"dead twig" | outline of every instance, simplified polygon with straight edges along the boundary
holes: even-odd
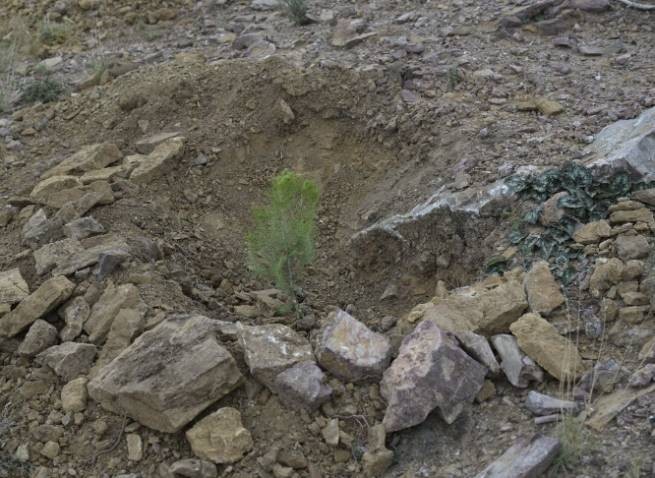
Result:
[[[632,2],[634,1],[628,0],[615,0],[617,1],[631,8],[632,8],[645,11],[654,11],[655,9],[655,5],[648,5]]]

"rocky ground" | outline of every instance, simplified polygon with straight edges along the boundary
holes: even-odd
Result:
[[[0,200],[0,476],[13,477],[414,477],[643,477],[655,475],[652,453],[655,391],[652,250],[655,200],[652,138],[655,132],[653,16],[612,1],[590,0],[309,3],[310,24],[297,27],[273,1],[7,1],[0,4],[0,104]],[[320,184],[318,256],[304,283],[308,310],[302,320],[275,314],[286,298],[246,271],[243,238],[250,225],[250,208],[262,201],[272,176],[289,167]],[[47,81],[63,90],[55,101],[33,103],[26,91]]]

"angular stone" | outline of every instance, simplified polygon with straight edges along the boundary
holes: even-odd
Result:
[[[91,344],[87,344],[72,342],[64,342],[62,344],[50,347],[37,356],[37,362],[48,366],[60,377],[67,382],[87,373],[96,355],[96,347]]]
[[[25,338],[17,350],[18,354],[30,357],[34,356],[48,348],[56,343],[58,334],[56,327],[43,320],[36,320],[31,326],[26,335]]]
[[[95,235],[105,233],[105,228],[97,221],[92,217],[83,217],[74,220],[64,225],[63,230],[65,235],[71,239],[80,240]]]
[[[510,280],[495,287],[489,289],[480,294],[479,298],[483,315],[482,323],[477,323],[474,331],[487,336],[498,333],[506,332],[510,324],[514,322],[527,309],[528,305],[522,282],[514,280]]]
[[[655,380],[655,364],[647,364],[635,371],[631,376],[628,382],[628,385],[635,388],[644,387],[648,385]]]
[[[599,242],[611,236],[611,227],[606,220],[600,220],[586,224],[578,228],[573,235],[575,242],[582,244],[591,244]]]
[[[617,254],[622,260],[639,259],[647,257],[650,252],[651,248],[648,241],[645,236],[639,235],[630,236],[622,235],[617,237],[615,242]]]
[[[562,413],[576,413],[580,408],[578,403],[568,400],[564,400],[553,397],[534,391],[530,391],[525,403],[526,407],[535,415],[541,416]]]
[[[178,476],[182,476],[188,478],[216,478],[218,475],[217,466],[211,462],[204,460],[194,459],[185,459],[174,462],[170,467],[170,471],[173,476],[169,477],[174,478]],[[161,476],[161,478],[169,478],[167,477]]]
[[[386,470],[390,467],[393,462],[394,457],[394,453],[385,447],[386,432],[383,424],[378,424],[369,428],[368,434],[367,449],[362,458],[362,465],[365,477],[374,478],[383,476]]]
[[[553,376],[561,381],[571,381],[578,377],[583,371],[584,366],[575,344],[558,333],[554,326],[536,314],[529,313],[523,316],[509,327],[512,333],[516,338],[520,348],[531,358]]]
[[[634,199],[650,206],[655,206],[655,188],[646,189],[633,192],[632,197]]]
[[[627,120],[620,120],[607,126],[596,135],[594,141],[584,152],[588,158],[587,163],[591,166],[608,172],[619,171],[628,171],[638,178],[648,181],[655,178],[655,169],[653,163],[653,144],[655,136],[655,108],[651,108],[644,111],[636,118]]]
[[[89,395],[107,409],[116,412],[123,410],[131,417],[147,427],[167,433],[176,433],[209,406],[229,393],[241,384],[242,376],[233,357],[216,339],[221,327],[212,320],[198,315],[174,315],[139,337],[115,359],[101,370],[88,384]]]
[[[134,433],[130,433],[126,435],[126,441],[128,453],[128,460],[135,462],[141,461],[143,457],[143,443],[140,435]]]
[[[83,329],[83,325],[90,315],[90,307],[84,298],[80,296],[74,298],[63,306],[59,311],[59,315],[64,320],[66,324],[59,334],[62,341],[72,341],[80,335]]]
[[[99,299],[92,307],[89,318],[84,323],[84,329],[89,336],[89,340],[93,343],[98,343],[103,341],[108,333],[115,318],[121,309],[131,308],[136,306],[140,301],[139,291],[137,287],[132,284],[123,284],[116,287],[110,283]]]
[[[50,279],[43,283],[38,289],[28,296],[14,309],[5,315],[0,320],[0,336],[7,337],[12,337],[16,335],[69,298],[75,288],[74,284],[61,275]]]
[[[136,309],[124,308],[119,310],[112,322],[106,341],[99,355],[99,357],[94,369],[99,369],[103,367],[116,357],[126,348],[127,348],[143,329],[145,325],[145,308]]]
[[[321,369],[313,362],[301,362],[296,364],[277,375],[274,385],[274,390],[283,404],[292,409],[299,407],[313,411],[317,409],[324,403],[329,400],[332,394],[332,390],[330,386],[326,384],[327,378]]]
[[[643,261],[639,260],[628,260],[625,264],[622,277],[623,280],[629,281],[641,279],[644,273],[645,267]]]
[[[319,333],[317,338],[316,353],[318,362],[331,373],[342,380],[354,382],[378,379],[389,363],[391,348],[388,339],[383,335],[372,331],[362,323],[355,319],[343,310],[338,310],[329,314],[325,325]]]
[[[30,198],[35,202],[48,205],[55,202],[59,203],[59,200],[52,200],[53,196],[57,196],[63,191],[83,185],[78,178],[74,176],[53,176],[40,182],[35,186],[30,194]]]
[[[42,275],[53,269],[59,264],[64,262],[74,254],[78,253],[84,249],[82,245],[79,241],[72,239],[64,239],[59,241],[47,244],[38,249],[33,253],[35,261],[35,269],[38,275]]]
[[[589,370],[583,374],[578,383],[577,388],[574,392],[574,396],[580,396],[584,399],[589,398],[592,394],[604,394],[611,393],[614,389],[615,385],[623,381],[628,376],[628,371],[616,361],[612,359],[599,361],[594,365],[593,369]],[[584,392],[581,396],[578,392],[580,391]]]
[[[516,339],[512,336],[508,334],[500,334],[492,337],[491,342],[498,353],[501,360],[500,366],[508,380],[514,386],[520,388],[526,388],[531,381],[541,382],[543,379],[543,373],[539,367],[528,357],[523,354],[519,348]]]
[[[62,409],[63,407],[64,412],[70,412],[75,413],[84,411],[86,407],[88,395],[87,388],[88,379],[85,377],[79,377],[69,382],[62,388],[61,395]]]
[[[524,284],[526,291],[529,305],[532,312],[548,314],[560,306],[565,303],[565,298],[561,291],[559,286],[551,272],[548,262],[544,261],[539,261],[533,264],[529,272],[525,275]]]
[[[86,185],[98,181],[109,181],[116,176],[120,176],[120,175],[125,173],[125,168],[121,165],[112,167],[104,168],[87,172],[79,178],[82,184]]]
[[[12,305],[20,302],[29,295],[29,288],[22,276],[18,268],[14,268],[6,271],[0,272],[0,304],[7,304]]]
[[[642,322],[645,318],[645,314],[649,312],[651,306],[631,306],[627,307],[619,308],[618,315],[619,319],[629,324],[637,324]]]
[[[624,268],[624,264],[619,258],[612,258],[607,260],[603,259],[599,259],[596,264],[594,271],[590,277],[589,288],[593,295],[597,297],[603,292],[607,290],[613,285],[618,284],[621,280]]]
[[[48,233],[50,228],[48,218],[44,209],[40,209],[34,213],[24,225],[22,229],[22,244],[25,245],[39,244]]]
[[[44,456],[50,459],[56,458],[60,453],[60,446],[57,442],[53,441],[47,441],[44,445],[40,452]]]
[[[640,208],[642,209],[630,210],[621,210],[615,211],[610,214],[609,221],[611,225],[617,224],[642,222],[647,223],[650,225],[655,224],[655,219],[652,212],[646,208]]]
[[[384,373],[380,387],[382,396],[387,400],[387,407],[383,422],[387,433],[414,426],[424,421],[430,412],[437,408],[447,423],[453,423],[463,410],[465,405],[472,402],[483,385],[486,372],[485,368],[462,351],[437,325],[430,321],[423,321],[403,340],[397,357]]]
[[[655,392],[655,384],[643,388],[622,388],[617,390],[611,394],[602,396],[595,401],[591,407],[594,413],[585,423],[595,430],[600,431],[608,424],[624,409],[640,397]]]
[[[621,297],[624,301],[627,306],[643,306],[649,304],[649,297],[641,292],[634,292],[630,291],[621,294]],[[619,317],[621,314],[619,311]]]
[[[119,161],[122,157],[122,154],[116,145],[109,143],[88,145],[83,148],[43,174],[43,179],[58,175],[64,175],[79,172],[85,172],[100,169]]]
[[[328,420],[327,424],[321,431],[323,438],[327,444],[334,447],[338,446],[340,438],[339,424],[339,420],[335,418]]]
[[[77,271],[94,265],[99,262],[100,258],[105,254],[109,253],[116,254],[119,250],[125,254],[129,254],[129,248],[123,239],[112,235],[94,237],[93,239],[97,239],[98,243],[78,253],[71,256],[65,261],[60,264],[53,272],[53,274],[69,275]]]
[[[540,223],[545,226],[553,225],[559,223],[564,216],[565,210],[559,207],[559,203],[560,199],[570,196],[567,192],[563,191],[562,192],[556,193],[543,203],[542,210],[539,219]]]
[[[135,146],[138,153],[145,155],[149,154],[159,145],[164,142],[170,139],[175,138],[182,136],[180,132],[163,132],[143,138],[142,138],[136,142]]]
[[[644,344],[640,351],[638,356],[639,360],[643,363],[655,363],[655,337],[654,337]]]
[[[252,437],[249,431],[242,426],[240,411],[230,407],[224,407],[202,419],[186,432],[186,436],[195,455],[200,458],[219,464],[236,463],[248,452],[252,449],[253,445]]]
[[[500,373],[501,369],[488,341],[485,337],[471,332],[456,332],[455,335],[459,341],[463,349],[476,360],[486,366],[490,373],[495,375]]]
[[[259,326],[244,326],[239,323],[239,340],[244,352],[244,357],[252,375],[263,384],[274,390],[276,377],[282,372],[299,362],[310,361],[314,360],[311,346],[307,340],[288,327],[280,324],[274,324]]]
[[[166,173],[173,167],[175,162],[181,157],[184,152],[184,147],[186,140],[184,137],[176,137],[167,140],[156,146],[152,152],[146,155],[136,155],[128,156],[125,160],[127,167],[131,169],[130,180],[139,183],[148,183],[160,176]]]
[[[518,441],[503,453],[504,454],[479,473],[475,478],[536,478],[543,475],[552,463],[559,453],[561,446],[560,441],[556,438],[548,436],[536,436],[530,439],[522,439]]]

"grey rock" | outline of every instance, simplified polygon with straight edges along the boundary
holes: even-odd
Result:
[[[629,379],[628,384],[631,387],[644,387],[652,383],[655,379],[655,364],[647,364],[642,367],[634,372]]]
[[[57,342],[57,335],[58,335],[56,327],[43,320],[36,320],[31,326],[17,351],[21,355],[32,357],[45,350]]]
[[[326,384],[326,377],[322,370],[313,362],[300,362],[280,373],[276,378],[274,385],[274,389],[281,402],[290,408],[302,407],[313,411],[317,409],[324,403],[329,400],[332,394],[332,390],[330,386]]]
[[[26,245],[39,244],[43,238],[49,231],[49,224],[47,215],[44,209],[40,209],[32,215],[22,228],[22,244]]]
[[[139,337],[115,359],[100,370],[88,385],[89,395],[103,407],[111,411],[123,410],[131,417],[147,427],[167,433],[177,432],[213,403],[219,400],[241,384],[242,377],[234,359],[217,338],[219,327],[211,319],[198,315],[174,315]]]
[[[130,258],[130,253],[121,249],[105,250],[99,255],[98,262],[94,272],[97,280],[101,282],[102,281],[109,276],[122,264]]]
[[[185,459],[176,461],[170,466],[170,470],[173,474],[189,478],[215,478],[219,475],[215,464],[206,460],[194,459],[190,459]]]
[[[553,397],[534,391],[530,391],[525,403],[526,407],[535,415],[541,416],[559,413],[574,413],[580,410],[579,404],[573,401],[560,399]]]
[[[471,403],[482,387],[486,373],[486,368],[474,360],[458,347],[453,339],[448,336],[432,321],[423,321],[403,340],[397,357],[384,373],[380,387],[382,396],[387,400],[387,407],[383,422],[387,432],[396,431],[422,423],[432,410],[438,409],[447,423],[453,423],[463,410],[466,403]]]
[[[70,222],[64,225],[63,230],[66,236],[72,239],[80,240],[95,235],[105,233],[105,228],[96,220],[92,217],[81,217]]]
[[[65,325],[59,334],[62,341],[72,341],[80,335],[83,329],[83,325],[90,315],[90,308],[84,297],[77,296],[63,306],[59,311],[60,317],[64,319]]]
[[[231,407],[224,407],[198,421],[193,427],[186,431],[186,436],[195,455],[199,458],[209,460],[218,464],[234,463],[242,459],[244,455],[252,449],[253,445],[252,437],[249,431],[242,426],[240,411]]]
[[[628,377],[629,373],[627,369],[622,367],[620,363],[613,359],[608,359],[596,363],[592,369],[584,373],[580,379],[574,392],[575,399],[585,399],[593,393],[603,394],[607,394],[612,392],[617,384],[622,382]]]
[[[455,334],[461,345],[464,350],[475,359],[487,367],[490,372],[495,375],[500,373],[501,369],[497,360],[486,337],[467,331],[456,331]]]
[[[64,342],[64,343],[50,347],[36,357],[38,362],[49,367],[60,377],[67,383],[78,377],[87,373],[91,366],[95,358],[97,349],[94,345],[72,342]]]
[[[556,438],[548,436],[537,436],[530,439],[522,439],[506,450],[504,454],[484,469],[474,478],[536,478],[542,475],[548,468],[559,453],[561,446],[560,441]]]
[[[123,239],[110,235],[106,236],[97,236],[97,243],[78,253],[72,255],[66,260],[61,262],[52,274],[67,275],[72,274],[79,270],[97,264],[103,254],[109,253],[116,254],[118,250],[122,251],[126,254],[129,254],[130,250],[128,246]]]
[[[251,3],[251,8],[262,11],[273,10],[280,8],[280,2],[277,0],[253,0]]]
[[[508,380],[514,386],[520,388],[526,388],[531,381],[541,382],[543,379],[543,371],[528,357],[523,354],[519,348],[516,339],[512,336],[508,334],[500,334],[492,337],[490,341],[500,356],[501,361],[500,365]]]
[[[639,235],[630,236],[626,235],[621,235],[617,237],[615,242],[617,254],[621,259],[625,261],[633,259],[639,259],[647,257],[650,252],[651,248],[648,241],[645,236]]]
[[[122,154],[115,144],[108,143],[88,145],[84,147],[55,166],[42,175],[42,179],[46,179],[55,176],[64,175],[76,172],[86,172],[104,168],[118,161],[122,158]]]
[[[81,243],[74,239],[65,239],[47,244],[34,251],[35,267],[37,274],[42,275],[53,269],[59,264],[65,261],[74,254],[78,253],[84,249]]]
[[[584,152],[589,156],[586,163],[593,167],[608,171],[628,170],[636,177],[651,181],[655,176],[655,163],[652,158],[655,153],[655,107],[646,110],[636,118],[628,120],[620,120],[603,128],[596,136],[594,141]]]
[[[244,351],[245,360],[253,377],[274,391],[276,377],[282,372],[299,362],[315,360],[309,342],[290,328],[280,324],[274,324],[259,326],[245,326],[239,323],[239,341]]]
[[[326,325],[322,328],[318,335],[316,349],[316,356],[321,366],[340,379],[353,382],[379,379],[389,362],[391,349],[389,341],[384,335],[374,332],[343,310],[337,310],[328,316]]]
[[[111,327],[113,321],[120,310],[135,307],[140,301],[139,290],[132,284],[124,284],[117,286],[110,284],[96,303],[92,306],[89,318],[84,323],[84,330],[88,333],[90,341],[94,343],[102,342],[105,338]]]
[[[173,138],[181,137],[181,132],[163,132],[157,134],[142,138],[137,141],[135,145],[137,152],[141,154],[147,155],[153,152],[157,146],[164,142]]]

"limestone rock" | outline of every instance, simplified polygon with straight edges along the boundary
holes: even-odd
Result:
[[[87,344],[72,342],[64,342],[62,344],[50,347],[37,356],[37,361],[42,364],[48,366],[60,377],[67,382],[87,373],[96,355],[96,347],[91,344]]]
[[[514,322],[527,309],[528,305],[522,283],[516,280],[510,280],[495,286],[480,291],[479,299],[483,316],[482,322],[477,323],[474,332],[480,333],[484,335],[506,332],[510,324]]]
[[[99,169],[87,172],[79,178],[82,184],[87,185],[97,181],[104,181],[106,182],[117,176],[125,175],[125,167],[121,165],[117,166]]]
[[[186,432],[186,436],[195,455],[200,458],[219,464],[234,463],[240,460],[253,446],[253,441],[250,432],[243,427],[239,411],[230,407],[224,407],[202,419]]]
[[[652,211],[646,208],[640,208],[642,209],[624,210],[619,210],[611,213],[609,219],[610,224],[620,224],[629,222],[632,223],[642,222],[647,223],[650,225],[655,225],[655,220]]]
[[[44,282],[38,289],[28,296],[14,309],[5,315],[0,320],[0,336],[9,337],[13,337],[37,320],[52,310],[66,300],[73,292],[75,285],[63,276],[57,276]]]
[[[164,132],[142,138],[137,141],[135,145],[137,152],[144,155],[147,155],[153,152],[156,147],[162,143],[174,138],[180,137],[181,136],[180,132]]]
[[[541,382],[543,379],[543,373],[539,367],[528,357],[523,354],[519,348],[516,339],[512,336],[508,334],[500,334],[492,337],[491,342],[498,353],[501,360],[500,366],[508,380],[514,386],[520,388],[526,388],[531,381]]]
[[[466,352],[483,365],[486,366],[490,373],[495,375],[501,372],[500,366],[493,352],[489,343],[485,337],[471,332],[456,332],[454,335],[456,336],[462,347]]]
[[[535,415],[541,416],[562,413],[574,413],[580,410],[578,403],[568,400],[564,400],[553,397],[534,391],[530,391],[525,403],[526,407]]]
[[[635,371],[631,376],[629,380],[628,385],[635,388],[644,387],[648,385],[655,380],[655,364],[647,364]]]
[[[319,363],[332,374],[345,381],[354,382],[369,380],[379,378],[389,362],[391,350],[390,344],[387,338],[381,334],[372,331],[343,310],[337,310],[328,316],[326,325],[320,331],[317,339],[316,354]]]
[[[655,363],[655,336],[653,338],[646,342],[642,347],[640,351],[638,356],[639,360],[643,363]]]
[[[542,210],[539,219],[540,223],[545,226],[553,225],[559,223],[564,216],[565,210],[559,207],[559,203],[560,199],[570,196],[567,192],[563,191],[555,194],[543,203]]]
[[[17,350],[18,354],[30,357],[34,356],[51,346],[56,344],[58,335],[57,330],[54,326],[43,320],[36,320],[31,326],[26,335],[25,338]]]
[[[84,323],[84,330],[88,333],[90,342],[98,343],[103,341],[109,331],[116,316],[121,309],[135,307],[140,301],[139,290],[132,284],[123,284],[116,287],[110,284],[96,303],[92,306],[89,318]]]
[[[565,298],[560,289],[559,285],[555,280],[550,270],[548,262],[544,261],[539,261],[533,264],[529,272],[525,275],[524,284],[526,291],[529,305],[532,312],[548,314],[559,307],[565,302]]]
[[[599,220],[583,225],[574,232],[573,237],[576,243],[585,244],[593,244],[610,237],[611,231],[611,227],[606,220]]]
[[[29,288],[22,276],[18,268],[14,268],[6,271],[0,272],[0,304],[7,304],[12,305],[21,301],[29,295]]]
[[[160,176],[166,173],[173,167],[175,162],[181,157],[184,151],[185,138],[178,136],[162,142],[155,147],[152,152],[146,155],[137,154],[137,155],[128,156],[125,160],[127,167],[131,169],[130,180],[139,183],[148,183]]]
[[[326,384],[327,378],[321,369],[313,362],[301,362],[296,364],[277,375],[274,385],[274,390],[281,402],[290,408],[302,407],[313,411],[331,398],[332,390],[330,386]]]
[[[589,286],[591,293],[597,297],[603,292],[607,290],[613,285],[618,284],[621,280],[624,268],[624,264],[619,258],[613,258],[609,259],[599,259],[596,264],[594,271],[591,276]]]
[[[511,447],[500,457],[478,474],[475,478],[535,478],[543,475],[557,456],[560,450],[561,445],[558,439],[550,436],[536,436],[530,439],[521,439]]]
[[[244,357],[252,375],[263,384],[274,390],[276,377],[282,372],[299,362],[313,361],[314,357],[309,342],[289,327],[279,324],[272,324],[260,326],[239,326],[239,340],[244,351]]]
[[[105,233],[105,228],[97,221],[92,217],[83,217],[74,220],[64,225],[63,230],[65,235],[71,239],[80,240],[95,235]]]
[[[31,199],[38,203],[50,205],[56,203],[60,205],[63,204],[59,196],[62,191],[81,186],[83,185],[76,176],[63,175],[61,176],[53,176],[41,181],[35,186],[30,194]],[[56,200],[52,198],[56,196]]]
[[[633,259],[641,259],[647,257],[650,252],[651,248],[647,239],[641,235],[630,236],[626,235],[619,235],[615,241],[617,254],[621,259],[625,261]]]
[[[174,478],[178,476],[182,476],[188,478],[216,478],[218,475],[217,466],[213,463],[205,460],[193,459],[185,459],[174,462],[170,467],[171,476],[170,478]],[[169,478],[169,477],[160,476],[163,478]]]
[[[655,206],[655,187],[647,189],[636,191],[632,194],[632,198],[650,206]]]
[[[35,261],[35,269],[38,275],[42,275],[53,269],[61,263],[67,260],[70,256],[83,250],[83,247],[79,241],[72,239],[65,239],[44,245],[33,253]]]
[[[83,329],[83,325],[90,315],[90,308],[84,297],[79,296],[74,298],[67,303],[59,310],[59,314],[64,320],[66,324],[59,334],[62,341],[72,341],[80,335]]]
[[[124,240],[118,237],[110,235],[100,236],[92,238],[95,242],[84,250],[72,255],[60,264],[53,272],[53,274],[68,275],[72,274],[77,271],[97,264],[103,255],[112,254],[121,254],[128,257],[130,249]]]
[[[529,313],[523,316],[510,326],[511,333],[515,336],[520,347],[527,355],[540,365],[550,374],[561,381],[575,380],[583,371],[584,366],[575,344],[558,333],[554,326],[536,314]]]
[[[394,455],[392,451],[387,449],[385,445],[386,437],[386,432],[383,424],[378,424],[369,428],[368,433],[367,449],[362,458],[362,466],[366,477],[373,478],[381,477],[393,462]]]
[[[98,362],[104,366],[120,354],[121,351],[128,347],[143,329],[145,325],[145,310],[143,307],[139,309],[124,308],[119,310],[114,319],[99,357]]]
[[[128,460],[135,462],[141,461],[143,457],[143,443],[140,435],[134,433],[130,433],[126,435],[126,439],[128,454]]]
[[[122,158],[122,154],[116,145],[109,143],[87,145],[77,152],[43,174],[41,178],[45,179],[59,175],[65,175],[76,172],[83,172],[95,170],[103,168],[117,162]]]
[[[453,423],[467,403],[471,403],[483,385],[486,372],[485,368],[462,351],[437,325],[430,321],[423,321],[403,340],[397,357],[385,372],[380,386],[382,395],[388,403],[383,422],[387,432],[396,431],[422,423],[430,412],[437,408],[447,423]]]
[[[29,245],[40,244],[41,242],[48,233],[50,228],[50,224],[46,213],[44,209],[40,209],[34,213],[24,225],[22,229],[22,245]]]
[[[62,407],[65,412],[82,412],[86,407],[88,395],[87,388],[88,379],[85,377],[79,377],[69,382],[62,388],[61,395]]]
[[[594,141],[584,152],[589,158],[587,164],[598,169],[610,172],[615,171],[629,171],[639,178],[651,181],[655,176],[655,170],[652,159],[653,149],[652,145],[655,134],[655,108],[651,108],[644,111],[636,118],[627,120],[620,120],[607,126],[597,134]]]
[[[174,315],[139,337],[113,361],[99,371],[88,385],[89,395],[107,409],[112,411],[125,410],[128,415],[147,427],[167,433],[176,433],[206,408],[229,393],[241,384],[242,378],[234,359],[216,338],[220,328],[213,320],[197,315]]]

